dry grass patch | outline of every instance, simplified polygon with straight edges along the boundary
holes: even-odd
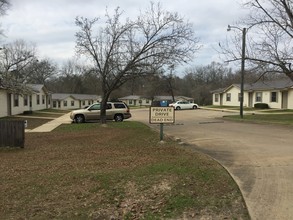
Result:
[[[1,199],[0,210],[0,216],[5,219],[127,219],[198,218],[202,217],[236,219],[248,219],[247,211],[237,186],[224,169],[218,164],[206,156],[185,150],[169,139],[165,145],[158,144],[158,134],[151,130],[147,126],[134,122],[124,122],[122,123],[108,123],[108,127],[102,127],[96,123],[76,124],[64,125],[50,133],[27,133],[25,149],[0,149],[0,195]]]

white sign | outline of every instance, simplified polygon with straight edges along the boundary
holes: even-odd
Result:
[[[171,124],[175,122],[175,112],[173,107],[150,107],[149,122],[149,123],[154,124]]]

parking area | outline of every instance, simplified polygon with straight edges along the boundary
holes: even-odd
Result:
[[[178,138],[187,143],[192,144],[195,149],[209,155],[221,163],[231,174],[239,186],[242,192],[248,207],[252,219],[273,219],[271,220],[293,219],[293,137],[293,128],[286,126],[235,122],[223,120],[222,116],[232,113],[199,109],[200,110],[192,110],[176,111],[174,125],[164,126],[164,133]],[[132,110],[132,120],[141,121],[148,124],[149,114],[148,109],[139,109],[137,110]],[[154,127],[159,129],[158,125],[149,125]]]

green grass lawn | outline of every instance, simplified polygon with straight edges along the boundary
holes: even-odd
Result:
[[[265,114],[258,114],[244,115],[243,119],[241,119],[239,115],[227,116],[224,117],[228,119],[229,119],[245,121],[252,122],[265,123],[269,123],[287,125],[293,125],[293,114],[285,114],[287,113],[281,114],[273,114],[267,113]]]
[[[1,170],[0,175],[0,215],[2,219],[146,219],[176,219],[180,218],[197,219],[249,219],[247,211],[239,189],[225,169],[209,157],[184,148],[172,140],[167,138],[164,144],[159,143],[159,134],[142,123],[128,121],[121,123],[109,122],[106,128],[97,123],[73,124],[63,125],[49,133],[27,133],[25,147],[21,149],[12,149],[6,148],[0,149]]]

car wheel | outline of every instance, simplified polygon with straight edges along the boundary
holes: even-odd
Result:
[[[119,114],[117,114],[114,116],[114,120],[117,122],[122,122],[124,118],[123,119],[123,115]]]
[[[176,110],[180,110],[181,109],[178,105],[176,108]]]
[[[194,104],[193,109],[197,109],[197,106],[195,105]]]
[[[75,122],[78,123],[84,123],[85,119],[83,115],[76,115],[75,118]]]

